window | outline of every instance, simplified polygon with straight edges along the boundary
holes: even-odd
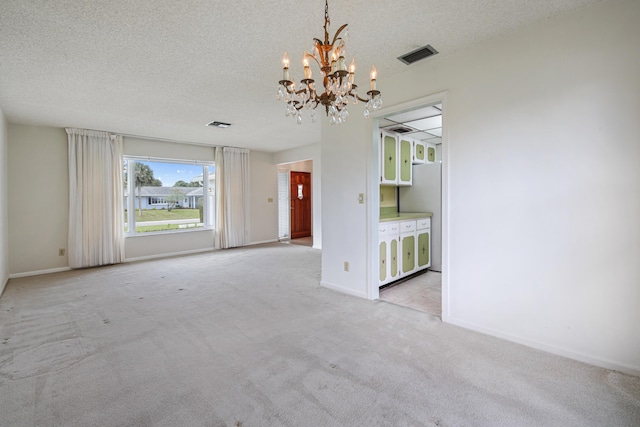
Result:
[[[197,229],[211,229],[215,223],[215,165],[210,162],[188,162],[159,159],[124,157],[124,207],[125,231],[128,236],[158,232],[175,232]]]

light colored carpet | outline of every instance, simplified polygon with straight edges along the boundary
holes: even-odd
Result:
[[[304,246],[273,244],[254,247],[11,280],[0,302],[0,424],[10,426],[537,426],[640,426],[640,378],[598,368],[448,325],[429,315],[383,302],[372,302],[319,288],[321,252]]]

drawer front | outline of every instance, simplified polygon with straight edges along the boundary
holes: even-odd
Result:
[[[418,230],[431,228],[430,227],[430,218],[425,218],[421,219],[418,219],[417,222],[417,228]]]
[[[388,224],[388,228],[387,235],[390,236],[396,236],[399,234],[400,230],[400,223],[396,222],[392,223],[386,223]]]
[[[416,229],[416,222],[415,220],[413,221],[404,221],[400,223],[400,233],[414,232]]]

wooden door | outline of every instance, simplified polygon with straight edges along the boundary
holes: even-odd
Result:
[[[308,172],[292,172],[290,174],[290,195],[291,211],[290,234],[292,239],[311,236],[311,174]]]

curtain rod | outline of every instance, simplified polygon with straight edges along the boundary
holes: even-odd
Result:
[[[134,138],[148,140],[152,140],[162,142],[168,142],[181,144],[185,144],[202,146],[214,148],[218,147],[220,145],[211,145],[204,143],[195,142],[181,141],[171,139],[155,137],[151,137],[138,135],[129,134],[114,132],[110,132],[129,138]]]
[[[211,145],[204,143],[193,142],[181,141],[163,138],[151,137],[136,135],[113,132],[110,132],[129,138],[135,138],[163,142],[167,142],[181,144],[195,145],[204,147],[213,148],[218,148],[216,147],[225,148],[232,148],[244,150],[251,151],[249,148],[241,147],[230,146],[220,145]]]
[[[76,129],[81,129],[101,132],[105,132],[110,134],[119,135],[123,137],[132,138],[162,142],[168,142],[172,143],[193,145],[214,148],[220,147],[221,148],[232,148],[243,149],[248,151],[252,151],[249,148],[241,147],[218,145],[211,145],[204,143],[196,142],[182,141],[171,139],[157,137],[153,137],[130,134],[118,132],[93,129],[75,128]],[[74,127],[68,127],[70,129],[74,129]],[[68,129],[65,126],[63,129]]]

